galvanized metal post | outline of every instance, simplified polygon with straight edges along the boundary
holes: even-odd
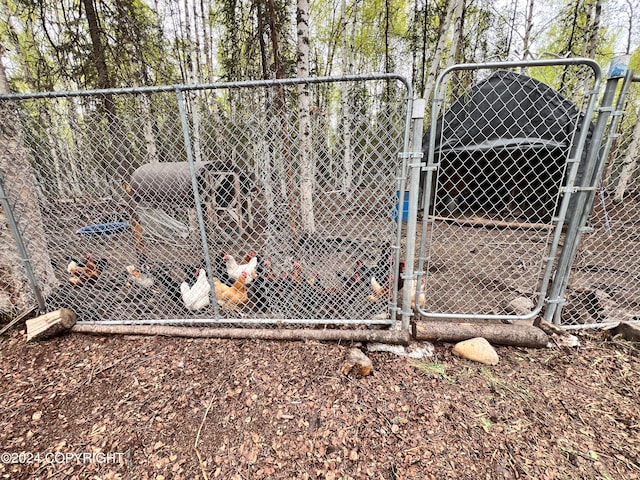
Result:
[[[420,175],[423,167],[422,138],[423,125],[426,103],[424,99],[417,99],[413,101],[412,116],[412,149],[408,166],[410,170],[410,179],[408,212],[406,236],[407,240],[405,256],[405,279],[409,281],[408,285],[416,289],[416,298],[418,298],[420,286],[416,281],[414,271],[415,247],[420,181]],[[403,295],[402,326],[405,330],[409,328],[410,319],[413,314],[411,303],[412,288],[403,288]],[[398,209],[398,221],[401,222],[401,216],[403,208],[403,192],[401,192]]]
[[[396,209],[397,224],[396,233],[396,242],[394,246],[394,262],[395,268],[393,273],[397,279],[400,274],[399,271],[403,233],[402,224],[402,217],[404,206],[404,198],[407,182],[407,162],[406,153],[409,149],[411,136],[413,107],[412,88],[407,84],[407,105],[404,129],[403,144],[399,176],[396,179],[396,186],[398,194]],[[398,315],[402,315],[402,305],[398,307],[398,295],[397,282],[394,282],[391,304],[390,308],[391,318],[396,319]],[[415,239],[411,241],[415,244]]]
[[[561,313],[572,265],[575,260],[582,234],[591,212],[596,189],[604,168],[613,137],[610,135],[605,143],[602,143],[609,118],[614,115],[608,132],[615,132],[633,76],[633,72],[629,70],[624,78],[623,87],[618,98],[615,111],[611,108],[619,83],[620,77],[612,78],[607,80],[592,139],[592,144],[589,153],[582,183],[577,193],[576,211],[572,215],[567,231],[564,244],[558,260],[558,264],[544,316],[546,321],[552,321],[556,324],[561,324]]]
[[[41,290],[32,267],[31,260],[18,225],[14,216],[13,211],[8,198],[5,193],[4,186],[4,181],[0,177],[0,200],[5,212],[5,216],[15,240],[17,248],[29,282],[31,286],[40,311],[45,312],[46,308],[46,304]]]
[[[209,249],[206,229],[197,180],[189,130],[184,103],[184,96],[181,89],[176,88],[176,95],[181,122],[186,153],[189,166],[193,194],[198,222],[201,243],[206,265],[208,280],[211,287],[210,296],[216,318],[219,318],[219,310],[213,282],[213,271]]]
[[[607,81],[593,133],[589,152],[587,156],[585,169],[582,180],[582,184],[575,187],[576,197],[575,208],[567,227],[563,247],[559,256],[554,278],[551,286],[544,315],[545,320],[560,324],[562,306],[565,302],[564,297],[572,264],[575,258],[583,227],[586,223],[588,207],[592,204],[595,193],[596,183],[595,173],[600,171],[599,165],[602,141],[609,118],[612,112],[611,108],[619,81],[617,77]]]

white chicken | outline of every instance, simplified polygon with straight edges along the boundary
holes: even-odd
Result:
[[[247,256],[244,264],[238,264],[234,257],[228,253],[224,255],[224,259],[228,276],[233,280],[238,280],[243,272],[247,272],[247,277],[246,284],[249,284],[257,275],[258,258],[252,250]]]
[[[190,311],[198,311],[210,305],[210,296],[211,286],[207,278],[206,271],[200,268],[197,280],[191,288],[187,282],[182,282],[180,286],[180,290],[184,304]]]

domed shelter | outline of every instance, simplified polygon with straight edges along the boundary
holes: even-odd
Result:
[[[574,103],[549,86],[533,78],[509,71],[496,71],[486,79],[471,87],[468,93],[458,98],[441,113],[436,124],[435,161],[441,163],[435,183],[436,194],[432,211],[435,215],[468,214],[503,218],[529,222],[550,222],[557,208],[560,189],[565,182],[567,160],[573,158],[583,116]],[[587,151],[586,147],[581,155],[576,184],[580,184],[585,165]],[[427,156],[431,131],[429,128],[423,136],[423,151]]]

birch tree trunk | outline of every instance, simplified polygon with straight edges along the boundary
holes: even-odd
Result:
[[[595,0],[593,19],[590,30],[589,35],[589,40],[587,50],[587,56],[590,58],[595,58],[597,45],[598,35],[600,27],[602,7],[602,0]]]
[[[300,153],[300,192],[301,226],[304,233],[311,234],[315,232],[315,222],[313,206],[313,201],[315,170],[315,162],[312,155],[311,143],[310,100],[310,89],[309,84],[300,84],[298,88]],[[299,78],[305,78],[309,76],[309,27],[308,23],[309,7],[308,0],[297,0],[297,74]]]
[[[428,5],[428,1],[425,1],[424,9],[423,22],[421,36],[421,50],[420,55],[421,59],[420,64],[420,76],[419,97],[424,99],[425,89],[425,74],[426,66],[427,44],[427,19],[429,10]]]
[[[451,66],[455,63],[461,45],[463,41],[463,23],[464,15],[463,17],[465,0],[455,0],[455,16],[453,21],[454,31],[452,41],[447,60],[446,65],[447,68]]]
[[[157,149],[156,136],[154,126],[153,110],[149,96],[145,94],[139,96],[141,112],[145,119],[143,125],[143,133],[145,145],[147,162],[151,163],[159,163],[158,148]]]
[[[206,70],[207,77],[206,81],[208,82],[212,81],[212,76],[214,71],[213,64],[213,58],[212,53],[214,49],[212,30],[209,24],[207,11],[210,11],[211,7],[208,3],[207,8],[209,9],[205,12],[204,0],[200,0],[200,10],[202,23],[203,43],[203,53],[205,57],[205,61],[207,66],[207,72]]]
[[[634,128],[632,136],[632,140],[629,146],[623,162],[623,167],[617,182],[614,197],[614,202],[622,202],[627,186],[631,179],[637,167],[638,158],[640,155],[640,121],[637,121]]]
[[[633,22],[635,18],[634,15],[634,4],[631,0],[626,0],[626,4],[629,10],[628,12],[629,14],[627,26],[627,32],[626,41],[625,54],[629,54],[631,50],[632,41],[634,29],[633,28]]]
[[[531,33],[533,25],[533,20],[534,0],[529,0],[527,10],[525,25],[525,33],[523,39],[523,53],[522,60],[526,61],[530,55],[530,51]]]
[[[445,19],[441,24],[439,30],[439,37],[427,78],[425,82],[424,96],[422,97],[428,102],[432,94],[436,78],[440,65],[446,41],[447,34],[451,23],[451,18],[458,2],[453,0],[449,2]]]
[[[189,62],[185,67],[190,73],[189,78],[189,82],[194,84],[199,82],[198,57],[197,24],[195,35],[196,40],[192,42],[192,37],[191,24],[189,10],[189,0],[185,0],[184,4],[185,14],[185,26],[183,34],[185,39],[186,49],[188,57],[187,61]],[[193,131],[191,137],[193,147],[194,161],[198,162],[202,160],[200,134],[200,125],[198,109],[198,104],[199,92],[190,92],[185,95],[191,105],[192,127]]]
[[[587,18],[587,30],[585,33],[584,43],[582,46],[582,56],[585,57],[594,58],[596,53],[596,49],[598,38],[598,31],[600,28],[600,19],[602,12],[602,0],[594,0],[589,4],[589,8]]]
[[[345,200],[349,201],[352,193],[353,171],[353,163],[351,143],[351,118],[350,105],[351,89],[349,83],[343,83],[341,91],[342,105],[342,122],[344,149],[343,152],[343,170],[341,190],[345,196]],[[351,43],[354,39],[347,34],[348,21],[346,15],[346,0],[342,0],[341,5],[341,12],[343,32],[343,74],[347,75],[351,73],[353,68],[353,61],[351,53]]]

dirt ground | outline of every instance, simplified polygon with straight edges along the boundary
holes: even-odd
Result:
[[[22,330],[14,330],[0,342],[0,443],[3,449],[0,478],[115,479],[258,479],[262,478],[381,479],[625,479],[640,478],[639,347],[597,332],[579,332],[581,347],[552,347],[539,350],[499,346],[500,364],[490,367],[454,357],[448,344],[435,344],[435,356],[418,361],[388,353],[368,353],[375,369],[369,377],[339,373],[351,344],[304,342],[239,341],[153,337],[100,337],[72,334],[28,345]],[[83,460],[71,456],[88,452]]]

